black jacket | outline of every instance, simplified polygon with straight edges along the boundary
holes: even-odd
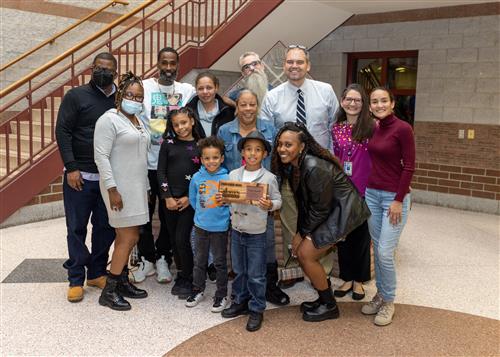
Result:
[[[78,170],[93,173],[98,173],[97,167],[94,161],[94,150],[93,141],[95,125],[100,116],[110,109],[115,107],[115,94],[108,97],[91,81],[89,83],[69,90],[63,98],[58,114],[55,133],[61,157],[65,167],[68,172]]]
[[[215,98],[218,102],[219,112],[213,120],[212,125],[211,133],[205,133],[202,127],[199,117],[198,109],[197,108],[199,100],[200,100],[198,96],[194,96],[186,106],[193,110],[196,116],[197,120],[196,126],[200,133],[202,133],[202,137],[209,136],[211,135],[216,136],[219,128],[224,124],[232,121],[235,117],[235,109],[232,107],[225,104],[222,99],[220,95],[216,94],[216,98]]]
[[[298,206],[298,219],[297,230],[303,237],[310,234],[315,248],[321,248],[336,243],[364,222],[370,216],[370,212],[365,202],[342,169],[327,161],[312,155],[306,155],[300,167],[300,180],[296,194]]]

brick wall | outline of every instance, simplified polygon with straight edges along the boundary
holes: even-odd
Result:
[[[41,192],[30,201],[26,206],[28,206],[51,202],[60,201],[63,199],[62,192],[62,176],[60,176],[50,184]]]
[[[355,52],[417,50],[418,54],[415,123],[417,170],[412,185],[415,190],[415,197],[424,190],[422,197],[433,197],[428,203],[499,213],[500,209],[499,201],[500,143],[500,29],[499,7],[490,7],[487,12],[483,6],[471,5],[451,8],[457,11],[412,10],[392,13],[382,18],[390,18],[393,22],[382,22],[377,14],[355,16],[327,36],[311,49],[311,73],[316,79],[331,83],[338,96],[346,85],[347,71],[347,54]],[[468,139],[468,130],[474,130],[474,139]],[[463,139],[458,138],[460,129],[465,134]],[[446,18],[448,13],[456,17]],[[462,204],[453,204],[452,199]],[[438,191],[439,195],[429,195]]]

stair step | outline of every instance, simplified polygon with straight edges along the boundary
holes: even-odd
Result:
[[[28,135],[19,135],[20,148],[22,153],[29,153],[30,139]],[[9,134],[9,149],[12,151],[17,151],[18,138],[16,134]],[[41,146],[41,138],[34,136],[33,139],[33,152],[40,150]],[[5,134],[0,134],[0,150],[6,150],[6,143]],[[52,141],[50,137],[44,137],[44,141],[46,145],[51,143]]]
[[[7,156],[9,157],[9,161],[10,167],[9,167],[11,170],[21,165],[29,159],[29,154],[27,153],[21,153],[21,161],[18,165],[17,157],[18,159],[17,151],[8,150],[10,151],[9,155],[8,156],[5,149],[0,149],[0,168],[5,168],[6,170]]]
[[[19,133],[22,135],[29,135],[30,125],[29,121],[20,121],[19,126]],[[41,132],[42,126],[39,121],[33,121],[32,126],[32,132],[35,137],[41,137]],[[53,128],[50,122],[44,121],[44,137],[50,136],[53,130],[55,134],[55,124]],[[17,134],[18,126],[16,123],[10,122],[12,134]]]
[[[53,97],[54,103],[54,109],[57,111],[61,103],[62,98],[60,97],[55,96]],[[52,103],[51,98],[50,96],[46,98],[46,100],[47,108],[51,109],[52,107]]]

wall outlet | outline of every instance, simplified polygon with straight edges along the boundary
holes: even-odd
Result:
[[[460,139],[464,139],[465,137],[465,130],[463,129],[459,129],[458,132],[458,138]]]
[[[473,129],[468,129],[467,134],[467,138],[470,140],[474,139],[475,135],[475,130]]]

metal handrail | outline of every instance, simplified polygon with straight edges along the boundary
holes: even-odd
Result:
[[[2,97],[25,84],[27,89],[22,94],[16,93],[14,98],[1,106],[0,113],[6,113],[8,108],[13,116],[0,124],[0,154],[6,158],[0,160],[0,187],[21,176],[23,172],[40,161],[42,156],[55,149],[55,139],[54,128],[58,111],[56,102],[62,98],[65,86],[82,85],[83,75],[90,74],[90,64],[82,65],[94,54],[104,48],[117,57],[119,74],[129,70],[144,77],[152,75],[156,70],[156,52],[166,46],[174,47],[181,53],[189,46],[203,46],[218,28],[224,24],[250,0],[211,0],[207,1],[189,0],[175,7],[174,0],[162,1],[161,4],[146,13],[146,7],[157,1],[151,0],[125,15],[91,37],[74,47],[21,80],[16,86],[12,85],[1,93]],[[134,21],[129,21],[124,28],[112,33],[113,28],[138,12],[142,14]],[[71,61],[52,72],[46,71],[64,59]],[[157,18],[159,11],[171,6],[169,11]],[[56,86],[51,85],[56,78],[61,78]],[[214,11],[214,3],[218,3],[218,10]],[[34,113],[38,113],[38,120],[34,121]],[[48,74],[42,78],[36,76],[40,74]],[[105,39],[97,39],[106,33]],[[40,133],[35,136],[35,129]],[[128,33],[135,28],[136,32]],[[69,75],[66,80],[64,73]]]
[[[88,38],[77,45],[69,49],[51,61],[42,66],[21,79],[10,85],[0,92],[0,98],[4,97],[31,80],[51,67],[60,62],[96,39],[144,9],[150,5],[156,2],[156,0],[149,0],[130,12],[122,16],[118,19],[114,21],[104,28]],[[4,110],[3,107],[0,112]],[[172,0],[167,1],[171,2]]]
[[[0,72],[1,72],[22,60],[35,52],[49,44],[53,44],[55,41],[57,39],[91,18],[111,6],[115,6],[117,4],[125,5],[129,5],[129,2],[121,0],[111,0],[110,2],[89,14],[74,24],[68,27],[35,47],[16,58],[0,68]]]

